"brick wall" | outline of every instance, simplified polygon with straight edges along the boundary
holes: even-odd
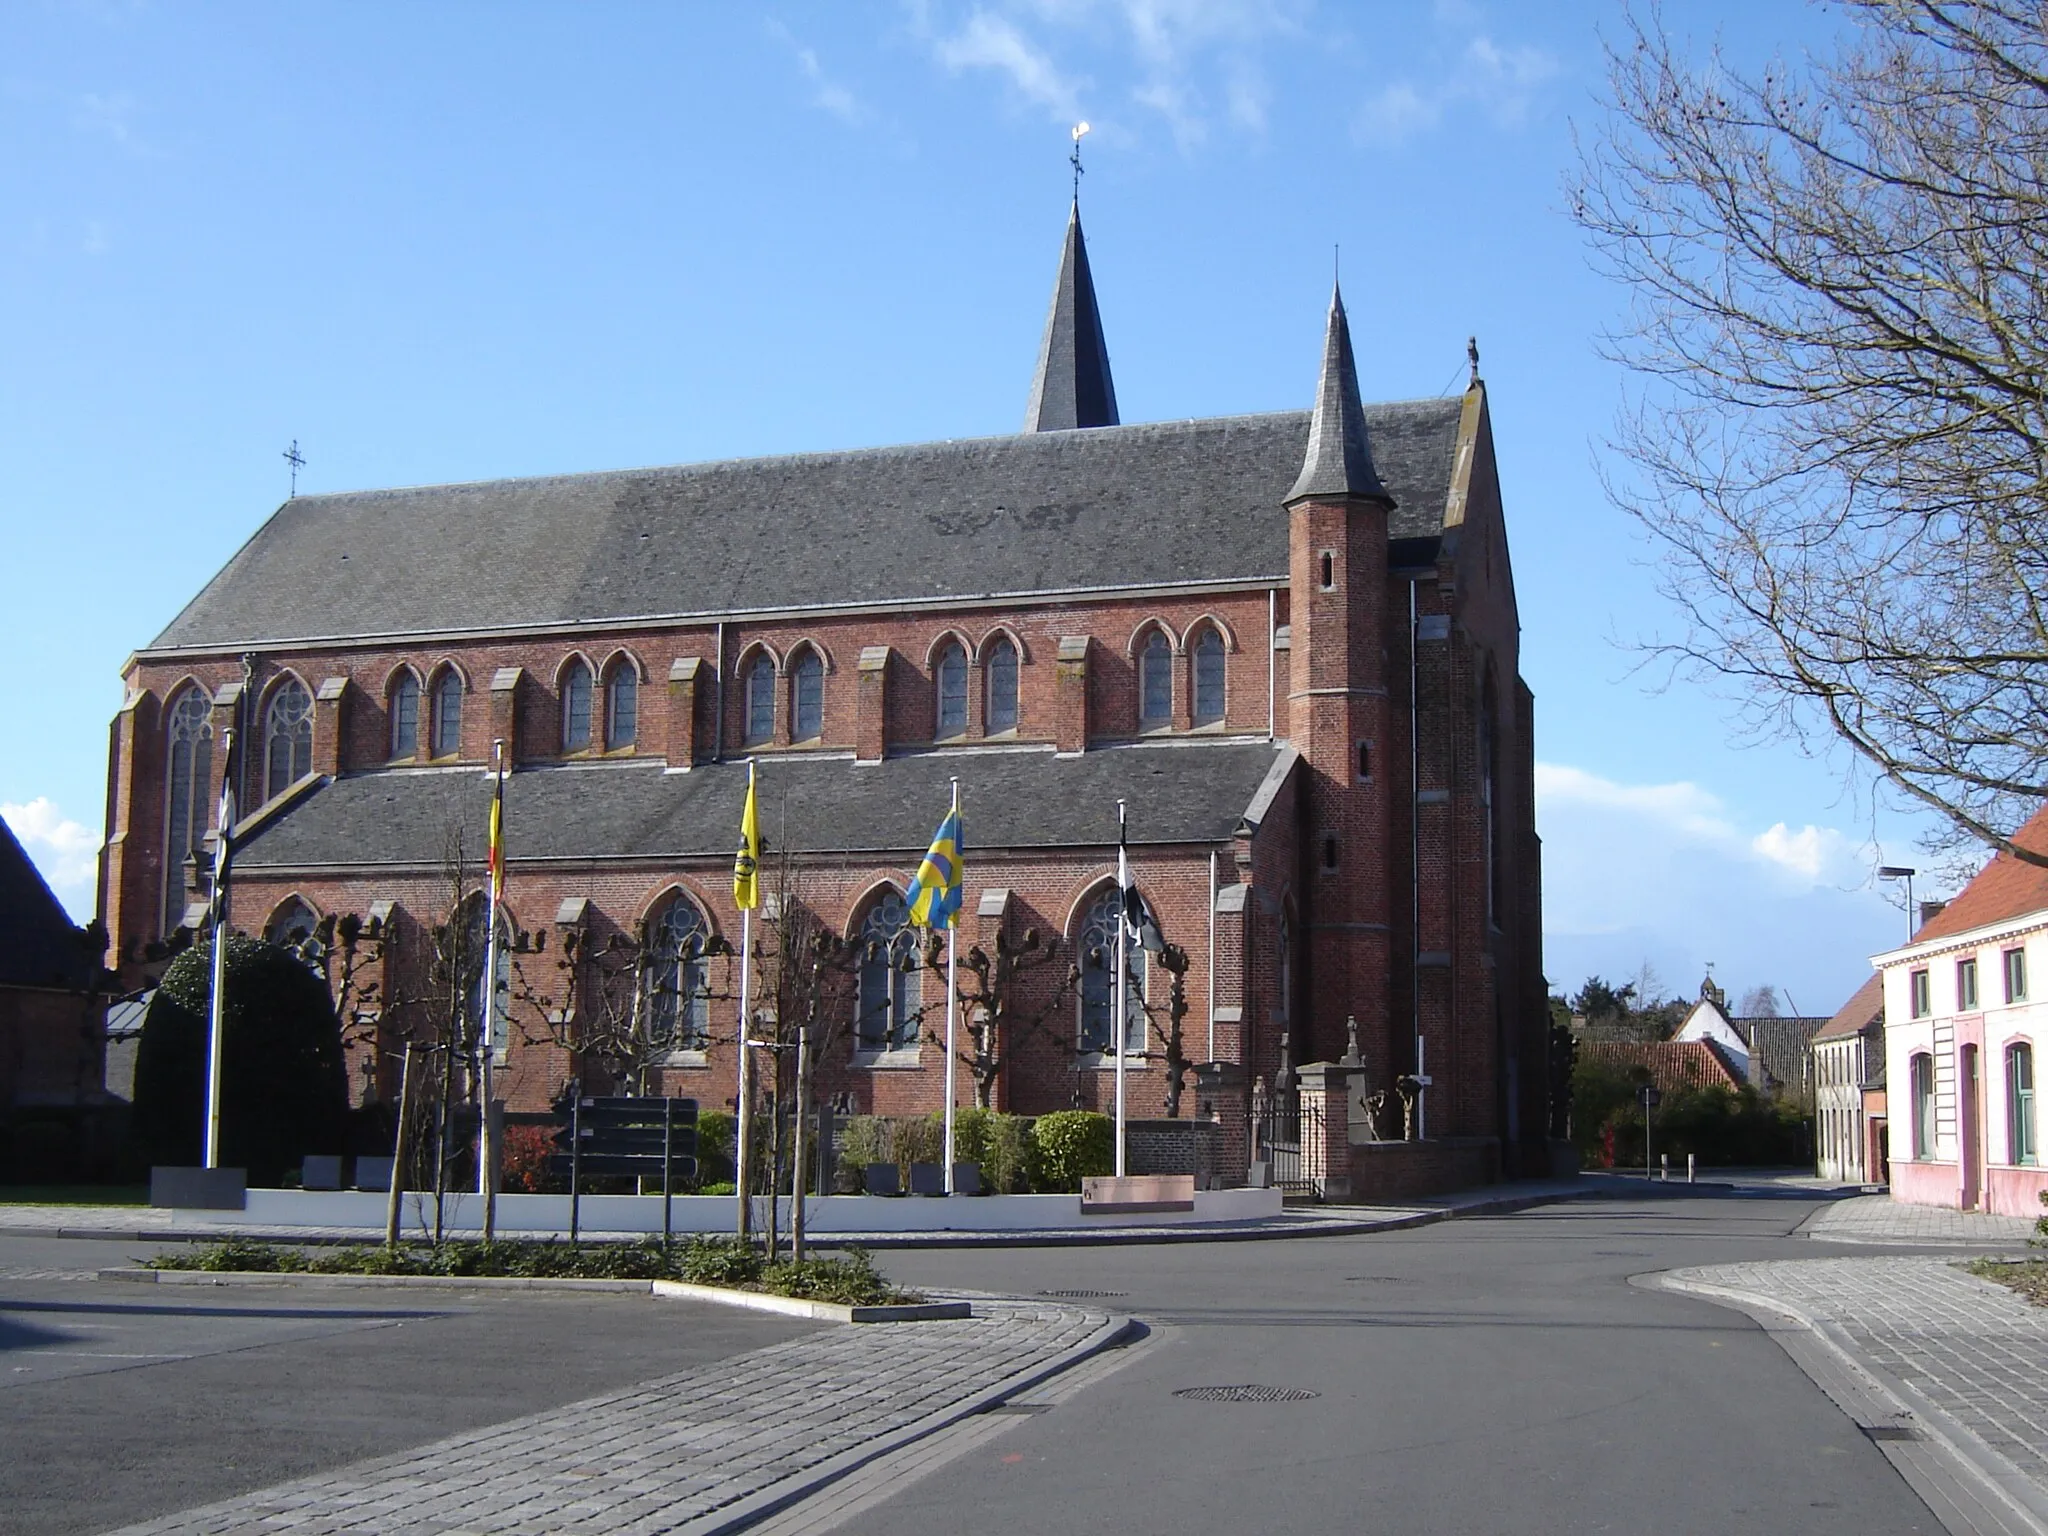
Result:
[[[1364,1204],[1416,1198],[1482,1186],[1500,1179],[1500,1148],[1493,1138],[1445,1138],[1424,1141],[1359,1143],[1351,1147],[1351,1200]]]
[[[1127,1167],[1132,1175],[1193,1174],[1198,1189],[1210,1188],[1223,1166],[1223,1128],[1213,1121],[1180,1119],[1131,1119],[1127,1121]]]

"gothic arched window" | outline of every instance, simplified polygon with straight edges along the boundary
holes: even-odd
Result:
[[[307,902],[297,896],[291,896],[273,913],[264,930],[264,937],[267,942],[283,946],[298,946],[317,933],[319,918]]]
[[[461,675],[449,666],[435,682],[432,696],[431,751],[434,758],[457,756],[461,748],[462,720],[464,687]]]
[[[703,1050],[709,1039],[707,970],[704,955],[709,936],[708,925],[694,903],[679,895],[649,927],[650,952],[646,972],[653,1042],[672,1051]]]
[[[858,990],[857,1045],[864,1050],[901,1049],[917,1045],[919,986],[917,931],[910,926],[908,909],[900,893],[889,889],[875,901],[862,925]]]
[[[1142,726],[1155,726],[1169,723],[1172,715],[1172,645],[1161,631],[1152,628],[1147,634],[1139,655],[1140,717]]]
[[[588,665],[579,658],[571,661],[563,676],[561,695],[563,719],[562,728],[562,747],[564,752],[579,752],[589,749],[592,736],[592,676]]]
[[[745,723],[744,740],[748,745],[768,742],[774,735],[775,671],[774,662],[765,652],[754,659],[745,676]]]
[[[183,863],[201,847],[209,819],[212,732],[210,700],[203,690],[193,687],[182,693],[170,708],[168,721],[166,886],[164,928],[169,931],[183,914]]]
[[[1080,1012],[1080,1048],[1084,1053],[1115,1054],[1111,1022],[1115,1013],[1117,931],[1121,920],[1122,904],[1119,891],[1110,884],[1085,909],[1076,947],[1081,960]],[[1134,938],[1126,938],[1125,1025],[1123,1051],[1142,1055],[1146,1044],[1146,1019],[1143,1006],[1147,972],[1147,953]]]
[[[616,751],[633,746],[637,740],[638,672],[630,661],[620,658],[613,663],[607,680],[606,691],[605,744],[607,751]]]
[[[305,688],[294,679],[275,689],[265,713],[265,799],[272,798],[311,772],[312,721],[310,696]]]
[[[1195,724],[1206,724],[1222,720],[1225,712],[1225,687],[1226,667],[1224,642],[1217,629],[1205,628],[1193,647],[1193,720]]]
[[[810,741],[820,739],[823,729],[823,688],[824,666],[821,658],[815,650],[806,649],[797,659],[791,668],[791,736],[794,741]]]
[[[949,643],[940,652],[935,669],[935,685],[937,698],[936,737],[943,738],[958,736],[966,731],[968,714],[967,677],[967,661],[965,651],[957,644]]]
[[[389,714],[391,729],[391,755],[395,760],[415,757],[418,750],[420,691],[418,679],[409,669],[399,673],[392,686],[389,703]]]
[[[1019,723],[1019,660],[1016,646],[1006,638],[1000,638],[990,647],[985,665],[986,689],[986,730],[991,734],[1015,729]]]

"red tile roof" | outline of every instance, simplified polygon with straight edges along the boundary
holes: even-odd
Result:
[[[1581,1041],[1578,1048],[1581,1061],[1604,1061],[1624,1068],[1647,1067],[1656,1086],[1665,1092],[1711,1086],[1740,1087],[1743,1079],[1708,1041],[1675,1041],[1649,1042]]]
[[[1914,935],[1914,942],[1946,937],[2048,907],[2048,868],[2028,863],[2002,850],[1938,913]],[[2043,807],[2015,834],[2014,841],[2027,849],[2048,854],[2048,807]]]
[[[1874,1020],[1881,1018],[1883,1013],[1882,973],[1873,972],[1826,1025],[1812,1037],[1818,1041],[1854,1036]]]

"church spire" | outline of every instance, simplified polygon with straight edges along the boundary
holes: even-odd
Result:
[[[1339,290],[1333,285],[1320,378],[1306,453],[1300,475],[1285,500],[1353,497],[1377,501],[1390,508],[1395,504],[1374,467],[1364,419],[1347,319]]]
[[[1118,425],[1119,419],[1109,361],[1076,202],[1070,215],[1059,271],[1030,396],[1024,430],[1030,432]]]

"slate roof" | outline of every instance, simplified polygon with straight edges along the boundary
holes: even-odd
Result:
[[[950,776],[960,778],[971,881],[975,849],[1114,846],[1117,797],[1129,801],[1131,844],[1227,840],[1271,771],[1289,769],[1296,756],[1285,744],[1223,742],[1103,748],[1070,758],[1035,749],[927,753],[860,765],[845,757],[768,759],[759,766],[758,796],[763,839],[808,852],[874,852],[914,865],[947,810]],[[505,835],[510,867],[533,860],[729,857],[736,843],[746,776],[743,763],[730,762],[669,774],[658,763],[547,767],[516,772],[506,782]],[[243,872],[348,865],[431,867],[440,865],[451,819],[465,827],[465,847],[479,860],[484,846],[490,781],[480,771],[390,769],[342,778],[317,788],[247,834],[235,860]]]
[[[1027,409],[1024,431],[1031,432],[1116,426],[1119,419],[1108,354],[1076,201],[1067,227],[1060,264]]]
[[[1913,935],[1913,944],[1945,937],[2048,908],[2048,870],[2001,851],[1950,901]],[[2048,808],[2042,809],[2014,834],[2014,842],[2033,851],[2048,851]]]
[[[1829,1021],[1823,1016],[1738,1016],[1729,1020],[1751,1049],[1751,1079],[1761,1087],[1770,1083],[1801,1090],[1811,1083],[1810,1040]],[[1756,1068],[1760,1065],[1764,1071],[1761,1080]]]
[[[1389,503],[1390,498],[1376,470],[1360,397],[1348,322],[1339,291],[1333,289],[1326,329],[1326,344],[1306,452],[1299,475],[1287,498],[1356,496]]]
[[[906,606],[935,599],[1287,578],[1289,525],[1281,504],[1303,463],[1310,413],[1299,411],[566,476],[299,497],[282,505],[155,641],[152,649],[213,649],[309,640],[514,629],[662,617],[727,616],[821,605]],[[1378,472],[1400,504],[1391,521],[1396,540],[1440,536],[1462,401],[1454,397],[1365,407]]]
[[[82,990],[91,987],[99,968],[77,929],[5,822],[0,819],[0,986],[51,988]]]

